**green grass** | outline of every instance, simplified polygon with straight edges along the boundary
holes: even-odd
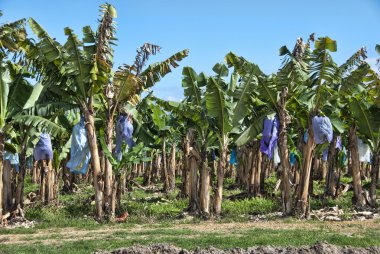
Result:
[[[168,195],[160,192],[153,193],[135,188],[124,196],[121,203],[121,211],[128,211],[129,217],[126,223],[119,224],[111,223],[98,223],[93,218],[95,208],[91,200],[93,193],[93,187],[79,184],[79,191],[73,194],[59,196],[59,205],[43,206],[38,202],[25,208],[26,218],[38,222],[34,228],[26,229],[0,229],[0,240],[12,234],[20,236],[23,242],[28,243],[30,236],[34,239],[33,244],[11,245],[0,243],[0,253],[90,253],[97,249],[111,250],[120,247],[125,247],[135,244],[145,244],[166,242],[188,249],[192,249],[196,246],[205,247],[211,245],[219,248],[242,247],[247,247],[255,245],[294,245],[313,244],[319,240],[339,245],[363,246],[380,245],[380,235],[379,230],[362,228],[358,227],[360,234],[346,235],[342,232],[334,232],[324,229],[324,224],[317,221],[311,222],[320,225],[318,230],[287,230],[286,228],[278,230],[261,228],[245,229],[237,229],[227,234],[219,232],[207,233],[185,229],[171,228],[176,224],[201,224],[204,220],[200,217],[193,217],[186,221],[178,218],[187,209],[188,199],[178,199],[178,189]],[[248,222],[249,215],[266,214],[281,210],[280,192],[261,198],[248,198],[233,200],[228,198],[245,191],[237,187],[234,179],[225,179],[224,187],[221,218],[215,222],[219,223],[232,222]],[[67,228],[87,230],[90,235],[97,230],[116,228],[117,230],[108,234],[102,234],[99,239],[89,239],[85,240],[78,238],[65,242],[60,239],[62,235],[54,232],[54,229],[58,230]],[[337,198],[324,200],[316,198],[311,198],[311,209],[319,209],[326,207],[337,206],[347,212],[352,211],[352,190]],[[265,190],[269,193],[273,193],[277,178],[273,176],[266,179]],[[324,188],[324,182],[314,181],[314,194],[321,196]],[[30,183],[29,175],[26,180],[25,193],[38,190],[38,185]],[[47,236],[52,242],[48,244],[44,241],[46,236],[33,237],[34,234],[48,229],[53,231]],[[285,224],[292,224],[299,223],[293,218],[289,217],[281,220]],[[142,228],[140,232],[132,232],[137,225]],[[142,184],[143,178],[137,178],[137,182]],[[343,178],[343,182],[349,182],[350,178]]]
[[[224,200],[222,204],[222,215],[226,217],[238,215],[247,215],[264,214],[277,211],[279,208],[278,204],[274,201],[270,199],[258,198],[253,198],[251,199],[246,199],[234,201],[228,200]]]
[[[257,245],[292,246],[308,245],[313,244],[317,241],[325,241],[332,244],[341,245],[347,245],[361,247],[366,247],[380,244],[380,237],[379,230],[369,229],[365,229],[359,234],[351,236],[336,232],[324,229],[306,230],[285,229],[279,230],[255,228],[243,230],[235,230],[227,234],[223,232],[209,233],[204,233],[201,231],[194,231],[187,229],[159,228],[153,229],[149,228],[140,232],[131,232],[127,230],[119,231],[104,235],[101,239],[91,240],[75,239],[74,241],[64,242],[59,242],[59,235],[53,234],[48,238],[57,241],[49,245],[41,243],[44,239],[38,237],[39,242],[31,244],[15,245],[0,245],[1,253],[90,253],[95,250],[111,250],[122,247],[127,247],[136,244],[144,245],[155,243],[169,243],[187,249],[193,249],[197,246],[202,247],[212,246],[223,249],[227,248],[238,247],[244,248]],[[25,239],[26,243],[28,239]]]

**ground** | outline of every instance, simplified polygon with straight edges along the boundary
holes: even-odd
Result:
[[[332,222],[300,221],[289,219],[277,219],[273,221],[259,222],[232,222],[224,223],[216,221],[211,221],[195,223],[187,223],[180,220],[176,223],[146,224],[141,225],[125,223],[119,224],[107,224],[95,226],[91,228],[70,227],[56,228],[39,228],[4,230],[0,230],[0,247],[1,253],[90,253],[96,250],[111,250],[122,247],[126,247],[136,244],[169,243],[182,248],[193,249],[198,246],[202,247],[213,246],[222,249],[236,247],[244,248],[258,245],[291,246],[309,245],[321,240],[332,244],[364,247],[380,245],[380,220]]]
[[[68,195],[60,195],[58,205],[44,206],[37,202],[27,205],[25,209],[26,219],[36,222],[33,228],[0,228],[0,253],[91,253],[97,250],[112,250],[137,244],[144,245],[163,243],[172,244],[178,247],[193,250],[197,247],[203,248],[213,246],[221,249],[234,248],[246,248],[252,246],[291,246],[312,245],[319,241],[340,246],[363,247],[380,246],[380,219],[371,219],[363,221],[354,221],[350,214],[352,193],[349,192],[337,199],[324,201],[314,198],[311,203],[312,209],[319,209],[323,207],[337,206],[346,212],[341,217],[343,221],[338,222],[311,220],[298,220],[293,217],[280,218],[269,216],[281,210],[279,195],[270,195],[264,198],[235,198],[242,190],[234,187],[234,182],[227,180],[225,184],[224,198],[221,218],[208,220],[182,213],[187,207],[187,199],[178,198],[178,190],[170,194],[164,194],[158,191],[145,191],[135,188],[123,197],[122,210],[130,212],[128,219],[122,223],[98,223],[93,219],[94,205],[91,199],[93,188],[85,183],[79,184],[78,192]],[[275,183],[275,178],[266,180],[268,192],[272,193]],[[26,192],[35,191],[38,186],[27,184]],[[316,185],[315,192],[318,193],[323,186]],[[140,183],[143,179],[137,179]]]

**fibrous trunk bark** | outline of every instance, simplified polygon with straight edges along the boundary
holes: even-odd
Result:
[[[190,150],[190,146],[188,138],[189,133],[184,139],[183,146],[183,155],[182,160],[183,158],[182,167],[182,180],[181,191],[180,196],[184,198],[189,196],[189,166]]]
[[[105,157],[104,180],[104,211],[107,215],[112,217],[113,216],[115,211],[112,208],[111,200],[112,200],[113,183],[112,182],[113,178],[112,169],[112,165],[110,161],[109,161],[107,157]],[[105,139],[108,150],[112,153],[113,142],[114,126],[113,116],[111,112],[109,111],[107,115],[107,118],[105,132]]]
[[[290,117],[286,109],[286,98],[288,95],[288,88],[284,87],[281,93],[280,99],[278,105],[278,116],[280,124],[280,132],[278,136],[278,145],[279,153],[281,161],[281,182],[282,212],[286,215],[291,215],[293,207],[292,204],[293,203],[289,178],[290,170],[289,153],[288,146],[287,127],[290,122]]]
[[[358,145],[356,131],[356,126],[355,124],[350,127],[349,132],[349,145],[351,156],[351,169],[353,180],[353,185],[355,202],[357,207],[363,207],[365,204],[365,199],[362,187],[360,175],[360,165],[358,149]]]
[[[26,172],[26,166],[27,168],[26,161],[26,146],[23,146],[21,151],[20,158],[20,162],[19,173],[17,177],[17,183],[15,199],[15,207],[13,208],[19,208],[17,207],[23,208],[24,203],[23,205],[24,187],[24,180]]]
[[[171,191],[175,189],[175,184],[176,176],[175,171],[176,173],[176,145],[173,141],[171,149],[170,166],[169,184],[169,190]]]
[[[169,190],[169,179],[167,166],[166,151],[166,139],[164,136],[162,139],[162,176],[163,188],[164,192],[168,192]]]
[[[2,193],[0,193],[3,197],[3,208],[5,212],[6,212],[10,211],[13,207],[13,203],[12,205],[13,200],[12,183],[12,166],[8,160],[4,160],[3,163],[3,173],[2,177],[3,183],[3,189]]]
[[[325,190],[325,194],[324,195],[328,197],[332,197],[335,195],[336,191],[335,189],[336,185],[336,172],[335,168],[336,168],[335,162],[336,152],[336,147],[337,137],[338,136],[334,135],[333,141],[330,145],[328,155],[328,172],[326,182]]]
[[[309,185],[310,177],[312,162],[313,154],[315,147],[313,128],[311,122],[311,117],[308,124],[308,139],[306,143],[303,148],[303,162],[300,174],[300,181],[297,198],[298,202],[297,203],[296,212],[299,218],[307,218],[309,215]]]
[[[187,135],[188,143],[189,148],[187,148],[189,152],[188,157],[189,155],[189,206],[188,210],[191,212],[197,212],[199,208],[198,191],[198,176],[197,172],[198,166],[198,160],[197,155],[199,154],[197,148],[194,135],[195,135],[195,131],[193,130],[189,130]]]
[[[88,139],[91,156],[91,167],[93,170],[93,180],[95,192],[96,217],[99,221],[103,219],[103,189],[104,185],[101,173],[100,161],[98,148],[95,129],[94,118],[93,113],[89,110],[85,110],[84,112],[86,124],[85,125],[87,133],[87,139]]]
[[[200,183],[200,209],[202,214],[208,217],[210,213],[209,209],[210,197],[209,188],[210,190],[210,171],[208,165],[207,157],[206,155],[206,151],[203,151],[201,156],[202,162],[201,162]]]
[[[369,192],[369,200],[371,207],[377,208],[376,199],[376,187],[378,183],[379,175],[380,159],[380,155],[376,153],[373,158],[373,165],[371,171],[371,184]]]
[[[222,196],[223,189],[224,173],[226,165],[227,146],[228,145],[227,138],[223,136],[223,142],[220,147],[220,157],[218,166],[217,171],[217,181],[214,196],[214,212],[216,216],[220,216],[221,212]]]
[[[282,206],[282,210],[285,215],[290,215],[293,209],[292,202],[291,187],[289,179],[290,170],[291,170],[289,159],[289,154],[287,142],[287,126],[290,122],[290,117],[286,109],[286,98],[288,94],[288,88],[284,87],[282,91],[280,96],[278,112],[279,120],[279,126],[280,124],[278,142],[279,154],[281,162],[280,167],[281,165],[281,178]]]

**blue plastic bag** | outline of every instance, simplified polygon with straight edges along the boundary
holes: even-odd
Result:
[[[294,153],[290,153],[290,158],[289,158],[291,166],[294,166],[297,160],[296,155]]]
[[[134,146],[134,142],[132,137],[133,131],[133,126],[128,116],[124,115],[120,115],[116,125],[116,149],[115,147],[116,159],[121,162],[122,156],[122,145],[124,141],[127,144],[130,149]]]
[[[274,148],[278,138],[278,134],[279,124],[277,117],[276,116],[272,118],[265,118],[264,123],[264,129],[262,134],[262,138],[260,142],[260,148],[261,152],[265,154],[272,160]]]
[[[53,154],[51,140],[50,135],[47,133],[43,133],[40,135],[40,139],[36,145],[33,153],[35,160],[39,161],[40,160],[52,160],[53,158]]]
[[[69,168],[71,173],[80,174],[86,174],[90,163],[91,155],[88,142],[87,141],[87,135],[86,130],[84,124],[84,120],[82,117],[81,121],[74,126],[71,137],[71,141],[70,160],[66,163],[67,168]]]
[[[230,159],[230,164],[236,165],[237,164],[236,151],[237,150],[233,149],[231,150]]]
[[[10,164],[14,166],[16,172],[18,173],[19,171],[19,157],[17,153],[15,154],[13,154],[7,151],[4,151],[4,160],[8,160],[10,163]]]
[[[323,152],[322,156],[322,160],[325,161],[329,160],[328,159],[328,153],[329,149],[327,147]]]
[[[328,117],[324,117],[314,116],[312,120],[313,131],[314,133],[314,137],[316,144],[322,144],[326,142],[327,140],[330,144],[333,138],[333,130],[332,125],[329,118]]]

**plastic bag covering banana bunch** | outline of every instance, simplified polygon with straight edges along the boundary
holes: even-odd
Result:
[[[83,118],[81,118],[80,122],[75,125],[73,129],[71,137],[71,141],[70,160],[68,161],[66,166],[69,168],[71,173],[80,174],[86,174],[90,162],[91,156],[89,145],[87,141],[87,136]]]
[[[326,142],[332,143],[331,142],[333,138],[333,130],[332,125],[329,118],[325,116],[314,116],[312,120],[313,131],[314,133],[314,137],[316,144],[322,144]]]
[[[7,151],[5,151],[4,154],[4,160],[8,160],[9,161],[11,165],[13,165],[17,173],[19,172],[19,157],[17,153],[13,154]]]
[[[53,154],[51,140],[50,135],[47,133],[42,133],[40,136],[40,138],[33,151],[34,159],[38,161],[41,160],[52,160],[53,158]]]
[[[262,134],[262,138],[260,142],[260,148],[261,152],[265,154],[271,159],[273,158],[273,154],[274,148],[277,142],[278,136],[279,123],[277,117],[275,116],[269,117],[271,116],[267,116],[264,121],[264,129]]]
[[[130,149],[134,146],[134,142],[132,138],[133,130],[133,126],[131,122],[129,117],[127,115],[121,114],[123,115],[120,115],[116,125],[116,147],[115,151],[116,155],[116,159],[121,162],[122,156],[122,145],[124,141],[127,144]]]
[[[365,143],[360,139],[359,138],[357,142],[358,144],[358,148],[359,158],[360,162],[366,162],[370,163],[371,161],[371,150],[369,145]]]

